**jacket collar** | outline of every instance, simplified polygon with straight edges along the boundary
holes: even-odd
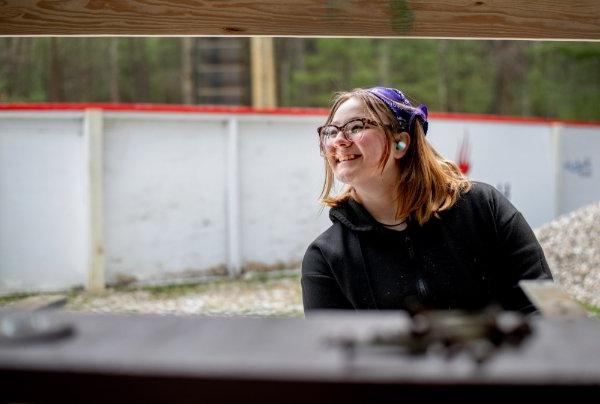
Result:
[[[333,222],[338,221],[350,230],[362,232],[371,231],[378,231],[384,229],[370,214],[363,206],[351,198],[348,199],[337,207],[330,209],[329,214],[330,220]]]

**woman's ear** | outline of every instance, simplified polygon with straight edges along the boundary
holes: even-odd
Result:
[[[405,155],[410,145],[410,135],[406,132],[402,132],[395,135],[394,138],[394,145],[393,143],[394,151],[393,149],[394,158],[399,159]]]

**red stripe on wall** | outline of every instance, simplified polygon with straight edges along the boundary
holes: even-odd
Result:
[[[260,109],[244,106],[198,105],[150,104],[124,104],[102,103],[0,103],[0,111],[76,111],[88,109],[102,109],[108,111],[133,112],[199,113],[218,114],[248,114],[281,115],[326,116],[329,109],[321,108],[309,108],[299,107]],[[600,121],[562,120],[558,119],[477,114],[453,113],[434,113],[429,114],[431,119],[438,119],[464,121],[480,121],[510,123],[521,123],[544,124],[560,123],[581,126],[600,126]]]
[[[58,110],[65,111],[92,109],[101,109],[109,111],[136,112],[144,111],[142,112],[201,113],[246,114],[292,115],[326,115],[328,110],[320,108],[284,108],[260,109],[244,106],[199,105],[148,104],[124,104],[102,103],[0,103],[0,110],[56,111]]]

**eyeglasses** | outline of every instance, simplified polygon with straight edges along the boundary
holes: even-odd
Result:
[[[376,127],[381,126],[376,122],[366,118],[354,118],[341,126],[333,125],[331,124],[319,127],[317,130],[321,145],[326,146],[330,146],[341,132],[345,140],[352,142],[360,140],[364,134],[364,130],[370,127]]]

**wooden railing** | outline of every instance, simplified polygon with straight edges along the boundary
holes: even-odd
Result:
[[[69,1],[5,0],[0,3],[0,35],[9,36],[32,35],[167,35],[282,36],[327,36],[467,38],[579,40],[600,41],[600,3],[596,0],[538,0],[534,1],[512,0],[352,0],[242,0],[234,1],[218,0],[212,1],[186,0],[73,0]]]

